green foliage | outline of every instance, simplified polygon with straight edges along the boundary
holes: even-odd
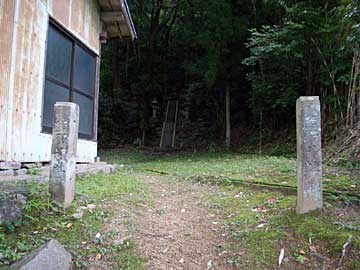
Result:
[[[122,144],[159,145],[161,131],[168,99],[174,98],[179,99],[181,112],[188,111],[189,118],[179,115],[177,138],[183,146],[206,148],[210,143],[221,144],[224,138],[225,124],[225,89],[231,89],[231,121],[233,138],[237,136],[239,127],[244,129],[256,127],[261,120],[261,125],[277,132],[283,128],[293,128],[295,120],[295,100],[302,95],[317,95],[321,98],[324,123],[331,125],[346,118],[350,85],[356,77],[352,71],[353,58],[359,50],[360,29],[359,0],[308,1],[282,0],[243,1],[221,0],[204,2],[200,0],[189,1],[181,0],[149,1],[139,0],[133,2],[132,12],[140,39],[133,44],[129,41],[113,41],[103,47],[102,56],[99,140],[104,146],[113,147]],[[158,103],[157,119],[151,119],[152,103],[155,99]],[[360,77],[353,83],[358,90]]]
[[[31,251],[43,244],[49,239],[55,238],[69,250],[73,256],[73,269],[89,269],[91,263],[97,254],[113,264],[116,269],[131,269],[138,270],[143,269],[145,259],[136,255],[136,247],[131,239],[125,240],[123,245],[113,245],[115,233],[106,231],[105,225],[113,214],[113,209],[106,203],[115,195],[124,208],[140,202],[144,203],[147,198],[147,189],[140,180],[125,173],[119,172],[113,175],[100,174],[78,179],[76,185],[77,193],[76,200],[70,208],[65,210],[62,206],[51,201],[47,190],[47,186],[35,184],[31,186],[27,202],[24,208],[25,214],[21,220],[0,227],[0,252],[3,256],[0,260],[0,267],[9,265]],[[81,218],[74,218],[73,214],[77,212],[79,207],[85,207],[89,204],[95,204],[96,208],[90,211],[86,210]],[[98,232],[102,232],[100,238],[94,237]],[[129,196],[130,192],[133,196]]]
[[[345,109],[347,94],[347,86],[350,80],[353,49],[359,45],[358,33],[359,29],[358,21],[359,17],[359,11],[355,1],[264,1],[268,4],[277,4],[283,8],[283,14],[281,20],[271,25],[266,25],[250,30],[251,36],[247,45],[250,50],[250,56],[242,62],[253,69],[248,76],[252,84],[252,95],[251,104],[254,114],[265,113],[267,119],[281,119],[281,115],[293,115],[295,100],[301,95],[318,95],[322,98],[323,106],[328,108],[331,117],[342,116]]]
[[[31,167],[33,168],[29,168],[27,171],[27,174],[34,175],[39,175],[41,171],[40,168],[36,167]]]

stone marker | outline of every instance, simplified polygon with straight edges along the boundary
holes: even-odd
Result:
[[[300,97],[297,101],[296,107],[297,129],[297,201],[297,213],[306,213],[313,210],[321,209],[323,205],[322,188],[322,162],[321,139],[321,118],[319,97]]]
[[[70,206],[74,198],[75,190],[76,166],[76,154],[78,134],[79,111],[79,107],[77,104],[66,102],[55,103],[54,112],[54,118],[52,142],[49,187],[50,194],[52,199],[62,204],[66,207]]]
[[[49,242],[26,256],[21,260],[10,266],[9,270],[71,270],[71,262],[72,258],[70,253],[68,253],[62,245],[56,240],[50,240]]]

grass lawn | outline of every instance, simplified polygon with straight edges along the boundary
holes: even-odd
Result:
[[[269,183],[273,183],[296,188],[296,159],[287,157],[277,156],[262,156],[250,154],[242,154],[230,152],[198,153],[200,154],[182,153],[179,155],[173,155],[153,156],[147,155],[140,151],[130,150],[112,150],[103,153],[103,157],[110,162],[116,163],[126,167],[128,169],[141,171],[147,173],[154,171],[167,173],[175,177],[201,180],[201,178],[217,181],[225,181],[230,178],[230,179]],[[323,190],[360,194],[360,170],[349,170],[342,168],[336,168],[324,165]]]
[[[0,265],[6,269],[6,265],[18,259],[28,252],[41,245],[52,238],[57,239],[66,249],[72,253],[74,262],[74,269],[92,269],[99,259],[110,258],[109,263],[113,269],[122,269],[135,270],[143,268],[145,259],[137,256],[134,251],[136,247],[132,241],[127,240],[120,244],[115,244],[113,240],[118,232],[109,231],[103,226],[111,220],[114,213],[108,203],[118,198],[119,207],[130,207],[135,204],[143,202],[148,199],[147,187],[142,181],[124,172],[119,172],[113,175],[98,174],[76,180],[76,199],[71,208],[65,211],[61,206],[50,203],[46,186],[33,185],[32,193],[26,205],[26,214],[23,219],[18,222],[0,227],[0,252],[3,257],[0,261]],[[81,218],[75,216],[80,212],[84,212]]]
[[[223,233],[229,237],[228,246],[220,248],[224,251],[231,251],[229,262],[234,268],[241,269],[245,267],[252,269],[273,269],[278,259],[280,251],[283,247],[293,269],[321,269],[321,265],[327,265],[331,269],[336,266],[341,254],[342,247],[351,235],[353,236],[351,253],[347,254],[347,269],[360,269],[360,210],[358,198],[343,196],[326,196],[324,211],[303,215],[295,215],[296,197],[294,193],[283,192],[283,190],[258,188],[250,186],[235,185],[227,181],[228,178],[279,184],[296,187],[296,162],[294,158],[270,156],[245,155],[236,153],[211,153],[187,154],[156,156],[139,151],[115,150],[104,153],[105,159],[118,164],[131,171],[138,171],[149,174],[166,173],[175,181],[203,181],[219,185],[222,192],[216,195],[210,195],[204,203],[212,211],[223,216],[225,220]],[[324,166],[324,189],[331,191],[338,191],[359,194],[360,186],[360,177],[357,171],[335,168]],[[319,254],[325,254],[324,258]]]
[[[281,189],[268,189],[246,185],[238,185],[228,181],[229,178],[250,181],[258,181],[296,187],[295,162],[294,158],[232,153],[184,153],[162,154],[145,152],[138,150],[112,150],[101,153],[102,160],[119,165],[119,171],[113,175],[93,175],[77,180],[77,197],[72,207],[67,211],[50,202],[45,186],[34,186],[31,198],[26,206],[26,216],[20,222],[0,227],[0,268],[7,265],[52,238],[58,239],[73,255],[75,269],[96,269],[97,262],[107,263],[108,269],[143,269],[146,259],[136,253],[136,242],[131,239],[123,241],[119,244],[114,242],[119,232],[109,230],[106,226],[120,209],[135,209],[137,204],[151,204],[151,196],[146,183],[137,174],[155,175],[163,172],[172,181],[204,182],[218,186],[218,192],[204,196],[203,205],[211,212],[223,218],[221,233],[227,240],[225,246],[219,247],[219,253],[226,253],[228,266],[232,269],[275,269],[281,248],[285,251],[286,269],[318,269],[325,265],[327,269],[335,269],[340,258],[343,244],[352,236],[351,250],[346,254],[345,266],[349,269],[360,269],[360,212],[359,201],[356,197],[340,196],[326,196],[324,210],[305,215],[295,215],[296,197],[293,191],[287,192]],[[324,187],[328,190],[359,194],[360,186],[360,178],[357,171],[324,166]],[[82,209],[84,215],[80,218],[73,217]],[[85,209],[90,205],[96,205],[94,210]],[[114,201],[117,205],[114,210]]]

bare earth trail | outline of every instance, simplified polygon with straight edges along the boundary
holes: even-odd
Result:
[[[191,270],[216,269],[228,269],[218,249],[224,244],[220,231],[221,222],[221,218],[209,213],[204,204],[204,198],[207,194],[216,192],[216,188],[209,186],[179,181],[169,181],[166,177],[154,176],[138,175],[145,180],[151,191],[153,198],[154,205],[145,207],[143,212],[139,217],[138,231],[136,237],[139,249],[139,253],[148,258],[148,262],[145,269],[150,270],[163,270],[187,269]]]

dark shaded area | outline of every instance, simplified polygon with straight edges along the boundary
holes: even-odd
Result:
[[[360,56],[359,52],[360,30],[359,0],[342,1],[338,0],[326,1],[229,0],[211,1],[164,0],[152,1],[137,0],[129,2],[140,39],[134,42],[113,40],[103,47],[102,56],[101,85],[99,123],[99,142],[102,147],[115,147],[126,144],[148,146],[159,146],[168,100],[179,99],[179,109],[176,133],[176,147],[189,148],[211,148],[223,145],[225,140],[225,90],[230,88],[231,135],[232,145],[268,143],[276,140],[285,143],[289,135],[295,140],[295,100],[302,95],[320,95],[322,106],[323,130],[333,130],[336,125],[346,125],[350,128],[357,128],[357,120],[359,115],[358,102]]]

